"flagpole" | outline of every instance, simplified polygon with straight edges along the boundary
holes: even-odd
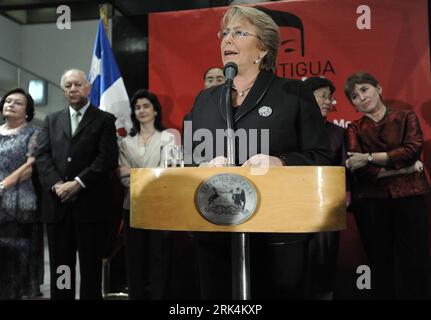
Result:
[[[102,4],[104,5],[100,5],[99,10],[99,14],[100,18],[103,22],[104,28],[107,35],[109,34],[108,31],[109,22],[108,19],[108,5],[106,4]]]

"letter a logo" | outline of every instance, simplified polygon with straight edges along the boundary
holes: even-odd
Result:
[[[357,278],[356,285],[359,290],[367,289],[371,289],[371,271],[369,266],[365,265],[359,265],[356,271],[357,274],[362,274]]]
[[[61,5],[57,7],[56,12],[56,13],[61,14],[58,18],[57,21],[57,28],[60,30],[68,29],[69,31],[71,28],[71,10],[69,6],[65,5]]]
[[[61,265],[57,267],[56,273],[61,275],[57,277],[56,285],[59,290],[67,289],[71,289],[71,271],[69,266],[65,265]]]
[[[356,12],[358,14],[362,14],[357,18],[356,22],[356,25],[359,30],[370,29],[371,29],[371,10],[369,6],[365,5],[360,5],[359,7],[358,5]]]

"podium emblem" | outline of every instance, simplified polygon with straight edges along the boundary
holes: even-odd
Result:
[[[218,174],[204,181],[199,187],[196,193],[196,204],[198,209],[205,218],[211,222],[218,225],[234,225],[243,223],[251,217],[255,211],[257,203],[257,192],[253,185],[245,178],[236,174]]]

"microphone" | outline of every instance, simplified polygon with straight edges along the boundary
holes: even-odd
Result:
[[[236,75],[238,71],[238,67],[236,63],[232,62],[229,62],[224,65],[224,69],[223,69],[226,79],[223,92],[224,98],[224,104],[226,116],[227,138],[227,152],[226,156],[228,161],[228,166],[235,166],[235,159],[234,136],[234,131],[232,109],[231,95],[233,83],[233,80]]]
[[[224,65],[224,74],[226,78],[226,83],[231,86],[233,82],[234,77],[236,76],[238,71],[238,67],[236,63],[232,62],[229,62]]]

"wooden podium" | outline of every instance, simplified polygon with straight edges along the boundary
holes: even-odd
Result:
[[[258,175],[249,168],[235,167],[209,168],[177,168],[131,169],[131,226],[136,228],[160,230],[185,231],[233,232],[241,236],[242,247],[247,246],[247,232],[287,233],[316,232],[341,230],[346,228],[345,183],[345,168],[341,167],[286,166],[286,167],[270,167],[265,174]],[[255,213],[246,221],[237,225],[217,225],[207,220],[199,211],[195,203],[196,192],[202,183],[208,179],[219,174],[236,174],[245,178],[255,187],[257,194],[257,203]],[[247,285],[247,272],[243,267],[237,269],[241,271],[239,286]],[[238,255],[247,261],[248,255],[247,250]]]
[[[191,231],[238,232],[314,232],[346,229],[345,209],[345,167],[299,167],[272,167],[263,175],[252,175],[249,168],[234,167],[212,168],[198,168],[132,169],[131,176],[131,226],[137,228],[161,230]],[[258,196],[258,201],[256,211],[250,219],[239,225],[227,226],[213,224],[204,218],[198,210],[195,204],[195,194],[201,183],[213,176],[222,173],[231,173],[240,175],[246,178],[255,186]]]

